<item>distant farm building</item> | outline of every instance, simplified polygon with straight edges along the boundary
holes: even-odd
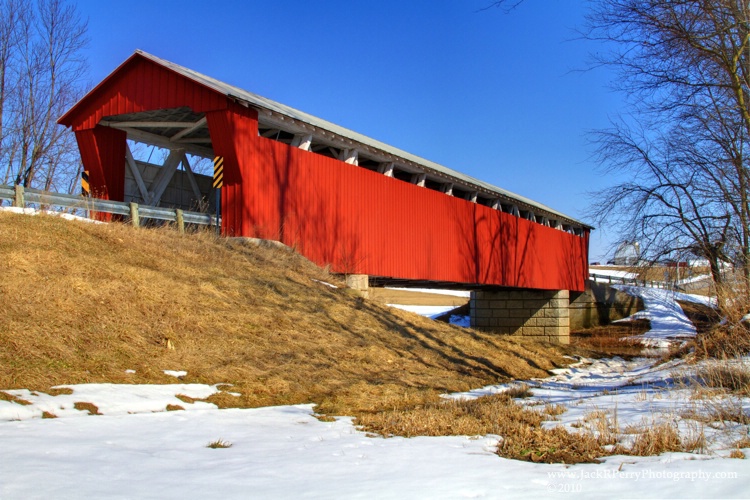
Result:
[[[620,244],[615,252],[612,262],[614,265],[627,266],[637,265],[640,261],[641,257],[641,252],[640,243],[627,241]]]
[[[223,158],[224,172],[221,202],[221,230],[225,236],[262,238],[283,242],[320,265],[329,265],[333,272],[365,276],[365,282],[474,288],[472,319],[474,325],[509,332],[518,330],[516,322],[493,312],[503,301],[501,294],[517,294],[519,316],[538,313],[553,317],[544,307],[563,308],[568,292],[585,290],[590,226],[546,206],[318,118],[138,50],[58,121],[74,130],[93,193],[108,199],[192,209],[202,205],[210,210],[214,194],[210,177],[193,173],[190,157]],[[134,159],[127,140],[159,146],[171,152],[161,166]],[[531,334],[555,338],[568,326],[566,320],[539,322]]]

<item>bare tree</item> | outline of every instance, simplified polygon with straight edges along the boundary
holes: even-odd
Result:
[[[0,4],[0,155],[6,170],[3,183],[7,184],[10,180],[11,164],[15,156],[12,150],[13,142],[9,139],[8,127],[4,126],[11,120],[12,114],[7,111],[13,100],[18,82],[13,74],[14,64],[14,58],[20,39],[20,27],[26,24],[20,19],[28,13],[19,0],[8,0]]]
[[[87,42],[86,24],[79,16],[75,7],[64,0],[39,0],[33,5],[30,0],[6,0],[0,9],[0,62],[2,69],[0,84],[0,117],[2,121],[3,142],[0,151],[1,165],[5,166],[4,182],[14,181],[27,187],[32,186],[48,190],[72,190],[77,182],[80,166],[73,135],[57,124],[56,119],[75,103],[82,93],[83,87],[81,83],[86,67],[81,51]]]
[[[597,157],[604,172],[626,174],[628,180],[596,193],[589,214],[598,225],[616,228],[620,241],[640,241],[644,257],[655,261],[666,257],[680,259],[691,255],[705,258],[709,263],[714,282],[722,284],[722,263],[731,262],[743,271],[745,286],[750,282],[750,168],[747,152],[750,142],[750,3],[746,0],[591,0],[583,37],[606,49],[594,59],[594,64],[612,67],[619,73],[613,86],[628,98],[628,115],[615,120],[610,128],[593,133]],[[496,0],[488,5],[511,11],[525,0]]]
[[[598,63],[613,66],[619,73],[617,88],[628,96],[631,114],[596,135],[598,157],[607,172],[627,172],[631,179],[598,193],[596,207],[591,212],[599,224],[617,223],[623,239],[637,239],[642,242],[651,258],[690,253],[708,259],[715,282],[721,283],[720,262],[732,260],[744,270],[745,279],[750,279],[750,191],[747,150],[750,136],[750,8],[746,0],[598,0],[592,3],[585,37],[606,43],[613,49],[597,59]]]

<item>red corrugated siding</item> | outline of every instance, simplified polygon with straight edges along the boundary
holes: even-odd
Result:
[[[75,131],[95,127],[102,117],[150,110],[174,108],[186,106],[197,112],[203,112],[211,110],[226,109],[228,101],[226,97],[209,88],[188,79],[154,62],[136,54],[105,82],[97,88],[61,119],[62,125],[71,126]]]
[[[224,233],[281,240],[312,260],[342,273],[358,273],[406,279],[475,283],[530,288],[584,290],[587,270],[587,239],[543,226],[484,206],[448,196],[329,158],[257,136],[253,118],[228,111],[208,115],[215,151],[225,157],[225,195],[227,210],[224,215]]]
[[[120,130],[102,127],[87,130],[77,131],[75,135],[85,169],[89,171],[89,183],[92,196],[103,199],[124,200],[125,158],[126,132]],[[97,220],[109,221],[113,219],[112,215],[107,213],[92,214]]]
[[[126,135],[124,131],[106,127],[97,127],[89,130],[76,131],[76,136],[81,156],[85,169],[89,171],[89,182],[92,195],[102,199],[124,200],[125,162],[125,155]]]

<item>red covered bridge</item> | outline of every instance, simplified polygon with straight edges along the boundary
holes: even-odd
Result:
[[[224,157],[224,183],[221,200],[223,235],[277,240],[293,247],[308,258],[339,273],[369,275],[371,282],[426,282],[478,288],[507,295],[474,295],[473,324],[510,332],[518,329],[482,311],[480,300],[493,310],[502,301],[531,300],[534,290],[543,291],[545,304],[563,300],[560,291],[584,291],[588,272],[588,240],[590,227],[550,208],[354,132],[138,50],[58,121],[74,130],[93,194],[104,198],[192,209],[213,197],[210,179],[193,171],[189,157]],[[158,146],[171,152],[161,166],[133,159],[129,140]]]

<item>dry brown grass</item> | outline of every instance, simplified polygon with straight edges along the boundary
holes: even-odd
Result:
[[[397,435],[410,437],[421,435],[435,436],[448,435],[477,435],[494,434],[505,436],[512,433],[520,426],[538,427],[543,420],[542,415],[538,412],[515,403],[508,394],[503,393],[469,400],[444,400],[434,396],[418,401],[405,402],[402,406],[359,416],[356,423],[365,430],[385,435]]]
[[[660,423],[643,427],[637,434],[634,442],[629,450],[629,454],[639,456],[648,456],[657,455],[666,452],[686,451],[680,438],[679,432],[675,425],[668,423]]]
[[[576,431],[571,431],[561,426],[549,427],[541,424],[554,420],[567,409],[558,405],[529,406],[521,404],[507,392],[470,400],[444,400],[433,394],[425,398],[392,402],[393,408],[361,414],[355,421],[363,430],[387,436],[401,436],[480,435],[495,434],[501,437],[497,450],[498,455],[506,458],[545,463],[597,463],[600,458],[617,454],[643,456],[657,455],[668,452],[688,452],[705,453],[708,447],[702,424],[695,420],[693,427],[685,430],[681,436],[675,422],[653,421],[620,428],[616,411],[593,410],[577,423],[571,425]],[[743,447],[747,444],[738,442],[736,448]],[[686,414],[685,418],[696,418]]]
[[[508,392],[469,400],[443,400],[435,397],[406,403],[399,407],[360,415],[355,422],[364,430],[385,435],[413,436],[424,435],[436,436],[447,435],[479,435],[494,434],[502,437],[497,452],[501,457],[547,463],[566,463],[597,462],[597,458],[607,454],[596,436],[589,433],[572,433],[559,426],[548,430],[541,427],[542,422],[551,419],[545,406],[538,409],[517,404]]]
[[[50,395],[52,396],[67,395],[72,395],[74,391],[70,388],[64,387],[55,387],[57,388],[52,388],[45,392]]]
[[[696,337],[686,348],[693,352],[697,358],[705,358],[726,359],[739,357],[744,355],[750,353],[750,329],[748,325],[740,322],[734,323],[729,322],[722,324],[717,324],[707,332]]]
[[[87,411],[91,415],[102,415],[99,411],[97,406],[90,402],[74,402],[74,409],[81,411]]]
[[[173,383],[175,379],[164,374],[163,369],[187,370],[184,381],[211,384],[226,382],[239,397],[221,393],[208,399],[222,406],[241,407],[316,402],[320,412],[354,415],[439,392],[459,391],[508,380],[546,376],[546,370],[566,363],[557,348],[517,338],[501,337],[439,323],[361,299],[343,289],[333,289],[313,280],[341,283],[334,277],[292,252],[215,239],[212,234],[180,235],[172,230],[138,230],[119,224],[99,225],[75,223],[44,216],[29,217],[0,212],[0,388],[26,388],[48,392],[53,385],[93,382],[136,383]]]
[[[726,359],[740,357],[750,353],[750,322],[744,319],[750,310],[750,295],[747,291],[749,286],[742,279],[734,278],[733,280],[717,288],[717,299],[719,307],[715,310],[705,307],[695,315],[695,306],[688,306],[681,304],[691,320],[697,326],[699,335],[695,339],[688,347],[699,358],[707,358]]]
[[[725,389],[729,392],[743,396],[750,396],[750,367],[745,363],[734,363],[727,361],[705,366],[699,369],[696,374],[697,381],[703,386],[708,387]]]
[[[397,290],[382,288],[371,287],[369,290],[369,299],[380,303],[387,304],[422,305],[447,306],[453,306],[458,307],[467,303],[469,299],[465,297],[461,297],[442,294],[437,294],[425,292],[418,292],[403,290]]]
[[[507,436],[498,447],[498,454],[507,458],[546,463],[563,463],[567,464],[584,463],[599,463],[598,458],[608,454],[602,446],[596,436],[586,433],[570,432],[562,427],[556,427],[549,429],[530,427],[519,427],[515,433]]]
[[[31,405],[32,403],[24,399],[6,392],[0,391],[0,400],[4,401],[8,401],[14,403],[26,406]]]
[[[609,324],[571,332],[571,346],[584,350],[593,355],[602,356],[619,356],[627,358],[641,355],[644,347],[639,338],[630,338],[644,333],[650,329],[650,323],[647,319]]]
[[[206,447],[213,449],[221,449],[230,448],[232,445],[232,443],[225,441],[221,439],[219,439],[208,443]]]

